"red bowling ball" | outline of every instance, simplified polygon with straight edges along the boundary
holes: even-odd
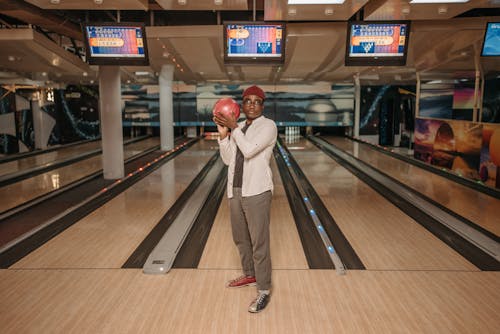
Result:
[[[233,113],[236,117],[236,119],[238,119],[240,115],[240,107],[239,105],[234,99],[230,98],[223,98],[218,100],[215,104],[213,108],[213,112],[214,116],[215,116],[220,113],[226,115],[230,115],[230,113]]]

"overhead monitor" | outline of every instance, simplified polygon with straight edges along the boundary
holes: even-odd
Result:
[[[347,66],[405,66],[408,48],[410,26],[410,21],[348,21],[347,34],[345,64]]]
[[[236,64],[280,64],[284,62],[285,52],[285,48],[286,32],[284,23],[254,22],[224,22],[224,59],[225,63]]]
[[[488,22],[486,27],[481,56],[500,56],[500,22]]]
[[[111,65],[140,66],[149,64],[145,30],[144,24],[140,23],[83,23],[84,39],[88,64],[95,65]]]

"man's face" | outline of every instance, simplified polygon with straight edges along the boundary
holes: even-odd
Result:
[[[262,115],[264,101],[259,97],[255,95],[249,95],[244,97],[242,102],[243,110],[243,111],[246,116],[246,118],[252,120],[257,118]]]

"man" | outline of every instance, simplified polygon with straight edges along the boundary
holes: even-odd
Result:
[[[243,92],[242,110],[247,118],[239,124],[233,115],[227,116],[218,113],[213,119],[217,126],[220,137],[219,142],[221,158],[225,164],[229,166],[227,192],[229,200],[231,222],[233,239],[239,251],[243,271],[243,275],[227,283],[227,287],[233,288],[246,286],[257,285],[258,293],[256,298],[250,305],[248,311],[254,313],[259,312],[264,309],[270,300],[271,278],[270,239],[269,233],[270,209],[273,186],[270,161],[277,136],[277,128],[275,122],[262,115],[264,106],[265,94],[263,90],[257,86],[251,86]]]

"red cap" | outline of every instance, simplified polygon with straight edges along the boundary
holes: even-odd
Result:
[[[255,85],[249,87],[243,92],[242,97],[245,98],[246,96],[253,95],[260,97],[263,100],[265,100],[265,94],[263,90],[259,87]]]

